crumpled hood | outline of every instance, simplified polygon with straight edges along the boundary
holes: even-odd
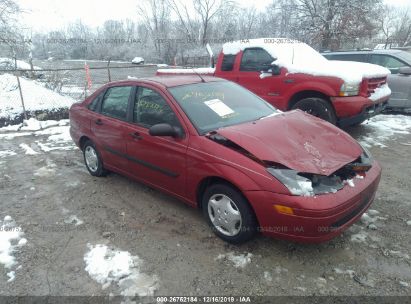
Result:
[[[262,161],[268,161],[275,162],[294,170],[301,172],[325,175],[330,175],[345,165],[357,159],[362,153],[362,149],[358,143],[351,137],[343,131],[332,125],[320,119],[314,117],[299,110],[296,110],[269,117],[256,121],[219,129],[217,133],[238,145]]]

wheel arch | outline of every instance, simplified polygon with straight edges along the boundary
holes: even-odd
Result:
[[[79,142],[79,146],[82,151],[84,146],[84,145],[87,141],[91,141],[91,140],[88,136],[84,135],[80,137]]]
[[[335,112],[335,109],[331,101],[330,97],[326,94],[317,90],[306,90],[298,92],[291,96],[288,103],[287,110],[291,110],[294,105],[299,101],[306,98],[320,98],[324,100],[330,104],[334,110]]]

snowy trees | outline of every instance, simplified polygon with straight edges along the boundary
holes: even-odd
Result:
[[[382,18],[380,20],[380,27],[384,40],[384,44],[389,45],[397,45],[401,47],[406,46],[411,44],[411,9],[409,8],[404,10],[387,6],[382,7],[383,12],[381,14]]]
[[[87,26],[83,20],[76,20],[62,29],[56,29],[47,33],[33,33],[34,57],[48,58],[46,57],[81,59],[85,58],[130,60],[136,56],[141,56],[152,62],[161,62],[172,63],[177,56],[179,63],[184,64],[189,56],[206,56],[205,44],[210,43],[217,52],[225,41],[262,37],[283,37],[301,40],[318,49],[340,49],[368,47],[372,48],[377,44],[376,39],[384,42],[397,44],[403,46],[411,44],[411,9],[394,9],[383,6],[382,0],[273,0],[269,6],[262,10],[251,7],[241,7],[237,0],[136,0],[135,6],[124,9],[137,11],[137,18],[130,20],[107,20],[99,26],[94,28]],[[19,33],[15,24],[19,9],[13,0],[0,0],[0,38],[3,42],[0,47],[17,47],[7,45],[4,41],[13,42],[12,38],[18,37]]]
[[[23,42],[23,38],[18,29],[17,24],[17,17],[20,10],[19,6],[15,1],[11,0],[0,0],[0,51],[4,52],[13,53],[19,52],[24,47]]]

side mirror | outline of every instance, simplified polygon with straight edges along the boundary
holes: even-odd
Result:
[[[398,73],[400,74],[407,75],[411,75],[411,67],[402,67],[398,69]]]
[[[163,136],[180,137],[182,134],[181,130],[179,128],[171,126],[170,124],[165,123],[161,123],[159,124],[153,125],[149,130],[149,134],[152,136]]]
[[[281,71],[281,69],[278,65],[274,64],[272,64],[272,66],[271,71],[272,75],[280,75]]]

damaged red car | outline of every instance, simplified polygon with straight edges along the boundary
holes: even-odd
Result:
[[[201,210],[214,232],[225,241],[239,243],[249,240],[258,232],[274,237],[303,242],[319,242],[328,240],[338,235],[356,221],[372,203],[380,180],[381,168],[368,151],[342,130],[322,120],[298,110],[283,113],[249,91],[234,83],[217,78],[191,75],[135,79],[107,84],[81,103],[74,104],[70,110],[70,130],[72,138],[82,151],[87,169],[94,176],[103,176],[109,171],[116,172],[166,192]]]

